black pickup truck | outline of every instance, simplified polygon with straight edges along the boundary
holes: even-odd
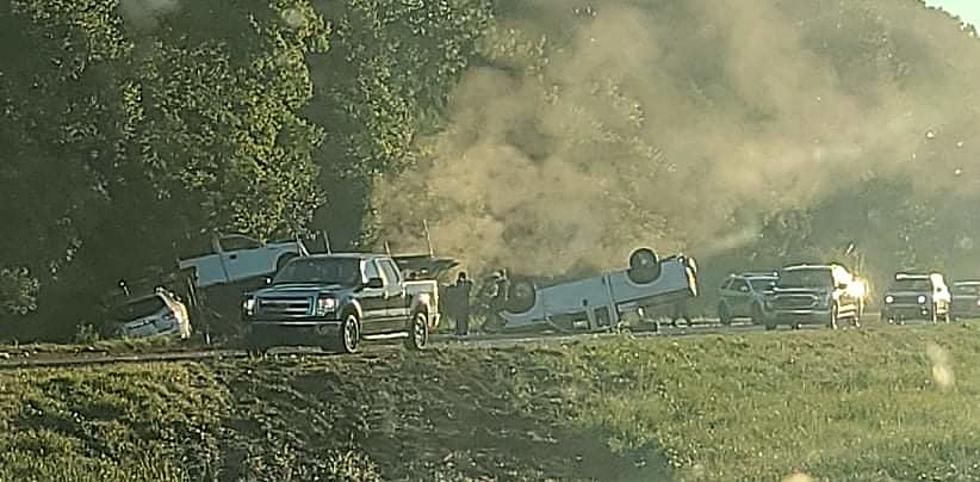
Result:
[[[294,259],[287,264],[262,288],[245,295],[242,305],[242,319],[248,326],[247,342],[251,353],[263,353],[274,346],[319,346],[347,353],[355,352],[361,340],[404,337],[406,346],[419,351],[426,346],[430,331],[438,322],[438,286],[434,280],[406,281],[396,263],[390,256],[360,253],[345,253],[307,256]]]

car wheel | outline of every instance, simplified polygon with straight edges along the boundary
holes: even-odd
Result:
[[[839,323],[838,316],[839,310],[838,306],[835,304],[831,306],[831,311],[829,316],[828,325],[830,329],[835,330],[839,329]]]
[[[355,353],[358,348],[360,336],[359,329],[359,321],[356,314],[351,313],[345,317],[338,334],[338,344],[341,352],[347,354]]]
[[[724,326],[731,326],[732,320],[730,310],[725,302],[720,302],[718,308],[718,314],[720,323]]]
[[[770,321],[765,323],[765,330],[768,331],[772,331],[777,329],[777,324],[773,322]]]
[[[792,329],[794,330],[798,330],[802,329],[802,325],[799,323],[796,323],[792,324]]]
[[[518,314],[526,312],[533,308],[536,301],[537,292],[534,283],[527,279],[515,279],[510,286],[507,295],[507,302],[505,308],[510,313]]]
[[[429,333],[428,324],[428,315],[424,312],[419,312],[412,316],[409,326],[408,336],[405,342],[407,348],[417,351],[423,350],[427,345]]]

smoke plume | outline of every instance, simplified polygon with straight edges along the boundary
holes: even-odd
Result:
[[[485,41],[490,65],[471,68],[453,94],[450,128],[434,138],[420,140],[420,162],[407,174],[378,182],[375,203],[386,238],[422,242],[421,219],[429,221],[433,243],[440,252],[461,258],[473,270],[503,265],[519,272],[542,275],[623,265],[631,249],[649,245],[663,254],[683,250],[703,258],[755,241],[763,215],[813,203],[844,187],[875,177],[909,177],[922,189],[977,190],[977,147],[969,134],[978,128],[977,111],[969,101],[980,65],[980,49],[948,17],[912,2],[879,10],[874,5],[894,2],[805,2],[689,0],[576,2],[541,0],[503,17]]]

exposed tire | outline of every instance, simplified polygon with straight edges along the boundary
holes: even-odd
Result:
[[[658,279],[661,273],[661,266],[660,261],[657,255],[652,249],[646,248],[639,248],[630,255],[629,262],[629,268],[627,272],[628,277],[633,283],[642,284],[650,283]]]
[[[732,317],[729,309],[726,303],[720,301],[718,308],[718,314],[720,323],[724,326],[730,326],[732,322]]]
[[[409,323],[408,332],[408,336],[405,341],[405,346],[409,349],[415,351],[421,351],[427,346],[429,336],[428,317],[425,312],[420,311],[413,315]]]
[[[353,313],[349,313],[345,317],[338,331],[336,341],[338,349],[341,353],[348,354],[356,353],[359,345],[360,337],[360,326],[358,316]]]
[[[505,308],[509,313],[519,314],[529,311],[535,304],[537,295],[536,288],[533,282],[527,279],[517,279],[512,281],[508,291],[508,298]]]

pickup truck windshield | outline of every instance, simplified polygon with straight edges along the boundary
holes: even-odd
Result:
[[[360,282],[360,261],[355,258],[316,258],[314,259],[298,259],[291,262],[282,269],[274,278],[273,284],[300,283],[312,283],[335,284],[354,286]]]
[[[903,280],[898,280],[894,281],[891,287],[891,291],[905,291],[924,292],[928,292],[932,290],[932,285],[929,279],[905,279]]]
[[[803,287],[828,287],[832,285],[832,279],[830,271],[822,269],[803,269],[799,270],[789,270],[781,272],[777,284],[780,287],[786,288]]]

